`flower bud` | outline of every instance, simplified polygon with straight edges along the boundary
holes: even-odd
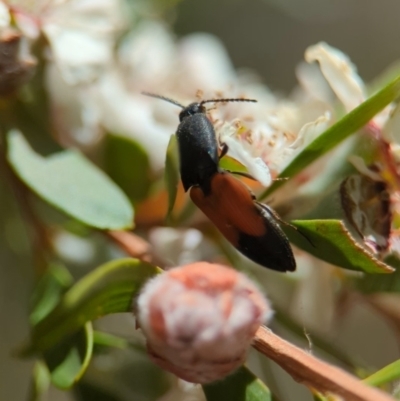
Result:
[[[272,315],[269,304],[255,285],[244,275],[230,268],[220,265],[200,262],[170,270],[154,278],[145,285],[137,301],[137,315],[138,323],[146,336],[148,353],[155,363],[186,381],[198,383],[207,383],[221,379],[235,370],[244,362],[247,350],[259,326]]]

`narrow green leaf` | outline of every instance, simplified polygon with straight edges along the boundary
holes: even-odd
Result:
[[[35,352],[42,352],[54,346],[75,333],[87,322],[111,313],[126,312],[132,310],[132,300],[136,295],[145,281],[156,274],[162,271],[155,266],[135,259],[127,259],[113,261],[99,267],[84,277],[68,290],[62,298],[56,308],[33,328],[30,344],[22,353],[26,355]]]
[[[100,170],[79,153],[74,151],[64,151],[45,158],[34,152],[20,132],[14,131],[8,135],[8,144],[9,148],[8,159],[15,172],[28,187],[48,203],[72,217],[90,226],[102,229],[122,229],[132,227],[133,223],[133,212],[130,202],[123,192]]]
[[[50,384],[50,377],[48,369],[42,361],[36,361],[33,369],[32,378],[32,382],[29,395],[29,401],[45,401],[47,398],[47,392],[49,388]]]
[[[362,381],[365,383],[372,386],[380,386],[400,378],[400,360],[396,360],[396,361],[388,365],[366,378]]]
[[[244,366],[243,366],[235,372],[223,380],[211,384],[203,385],[203,389],[206,396],[207,401],[219,401],[223,400],[236,401],[272,401],[272,396],[270,391],[265,384]]]
[[[178,152],[176,135],[171,135],[168,146],[166,156],[165,168],[164,179],[167,191],[168,191],[168,202],[167,219],[170,216],[174,206],[177,194],[180,177],[179,166],[179,157]]]
[[[136,350],[134,351],[139,351],[144,352],[143,344],[135,343],[124,338],[108,333],[98,331],[94,331],[94,342],[95,346],[106,347],[110,347],[122,349],[126,349],[128,348]]]
[[[87,322],[80,330],[60,343],[44,352],[44,359],[50,371],[52,384],[57,387],[65,390],[71,388],[82,376],[86,370],[92,357],[93,345],[93,331],[91,322]]]
[[[147,196],[152,182],[152,176],[149,158],[145,150],[136,142],[130,138],[123,136],[112,134],[108,134],[106,138],[104,148],[105,170],[113,180],[127,195],[134,203],[144,200]]]
[[[299,230],[297,231],[290,227],[282,226],[286,234],[295,245],[316,257],[327,262],[343,268],[370,273],[392,273],[394,269],[376,258],[353,239],[341,220],[298,220],[290,222]]]
[[[400,95],[400,77],[396,77],[391,83],[365,101],[324,132],[311,143],[281,172],[280,177],[291,178],[301,171],[322,155],[326,153],[345,139],[368,123],[375,115]],[[278,188],[283,185],[286,181],[276,181],[259,197],[262,199],[269,195]]]
[[[94,343],[97,347],[97,345],[107,347],[111,347],[115,348],[124,349],[129,348],[129,342],[127,339],[113,335],[113,334],[98,331],[94,331]]]

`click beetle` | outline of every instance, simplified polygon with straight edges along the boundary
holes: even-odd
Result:
[[[278,223],[279,219],[274,211],[268,206],[257,201],[245,184],[219,166],[219,161],[228,151],[227,145],[223,143],[220,151],[213,125],[207,116],[206,103],[227,102],[256,102],[256,100],[240,98],[212,99],[195,102],[185,106],[169,98],[143,91],[144,95],[164,100],[176,105],[182,109],[179,115],[180,122],[176,133],[179,150],[181,179],[185,192],[190,191],[190,196],[195,205],[208,217],[228,241],[240,252],[251,260],[265,267],[281,272],[292,271],[296,270],[296,264],[291,246],[288,239]]]

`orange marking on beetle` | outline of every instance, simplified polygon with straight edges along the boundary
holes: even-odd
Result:
[[[227,173],[216,173],[211,180],[211,193],[206,197],[201,188],[196,186],[191,188],[190,193],[191,199],[216,226],[227,239],[235,246],[237,247],[240,233],[244,233],[256,237],[263,236],[266,232],[266,226],[263,218],[256,206],[249,190],[243,183]]]

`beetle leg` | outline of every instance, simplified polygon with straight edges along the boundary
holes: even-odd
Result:
[[[255,181],[257,181],[254,177],[247,173],[243,172],[239,172],[228,170],[223,170],[229,173],[245,177]]]
[[[315,248],[315,246],[311,240],[295,226],[283,220],[275,210],[271,208],[267,205],[259,202],[255,202],[275,219],[282,224],[286,225],[286,226],[290,227],[296,231],[304,238]]]
[[[219,160],[226,155],[229,149],[228,145],[226,143],[222,143],[221,146],[221,152],[219,156]]]

